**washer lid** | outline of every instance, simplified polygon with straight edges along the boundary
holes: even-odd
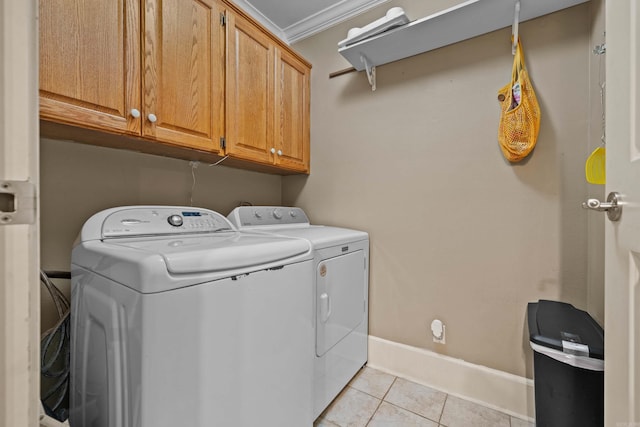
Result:
[[[170,238],[150,238],[113,239],[102,242],[106,246],[112,246],[121,247],[125,250],[145,252],[149,255],[157,255],[163,259],[168,272],[172,274],[187,274],[211,272],[231,271],[273,263],[307,253],[310,249],[309,244],[305,240],[235,232],[227,232],[208,236],[177,236]]]
[[[286,264],[310,260],[312,256],[311,245],[306,240],[236,232],[215,233],[216,234],[151,237],[138,237],[85,241],[75,246],[72,253],[72,275],[81,276],[84,271],[92,272],[144,294],[159,293],[226,278],[248,274],[263,270],[278,270]],[[273,277],[277,281],[278,271],[274,271]]]

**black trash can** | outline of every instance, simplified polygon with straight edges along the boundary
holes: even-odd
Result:
[[[604,425],[604,331],[589,314],[566,303],[539,299],[538,303],[528,303],[528,324],[530,336],[530,344],[534,351],[534,377],[536,420],[536,427],[600,427]]]

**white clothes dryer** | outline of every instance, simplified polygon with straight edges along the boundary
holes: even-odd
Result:
[[[369,238],[366,232],[343,228],[310,224],[308,217],[302,209],[293,207],[243,206],[235,208],[227,217],[239,230],[261,232],[276,236],[303,238],[311,243],[314,253],[314,268],[309,280],[314,296],[314,346],[313,413],[314,419],[320,415],[367,361],[368,320]]]
[[[306,240],[238,232],[222,215],[209,210],[189,207],[134,206],[109,209],[93,216],[84,225],[72,253],[72,294],[71,389],[70,422],[72,427],[167,427],[254,426],[289,427],[312,426],[312,364],[310,353],[313,343],[312,293],[307,284],[313,265],[311,246]]]

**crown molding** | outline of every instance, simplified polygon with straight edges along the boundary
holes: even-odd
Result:
[[[286,33],[279,27],[252,5],[252,4],[245,0],[233,0],[234,4],[243,10],[275,35],[285,42],[289,43]]]
[[[343,0],[300,21],[283,29],[279,29],[284,36],[283,40],[290,44],[311,36],[369,10],[381,4],[388,2],[390,0]]]

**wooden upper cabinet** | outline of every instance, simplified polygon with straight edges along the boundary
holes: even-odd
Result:
[[[159,140],[203,150],[217,152],[220,148],[220,139],[224,134],[224,45],[225,33],[220,17],[224,10],[216,0],[145,0],[144,21],[143,91],[144,95],[143,116],[143,134]]]
[[[130,109],[140,107],[140,35],[139,31],[140,9],[139,0],[41,0],[39,4],[40,92],[40,111],[41,117],[69,124],[124,133],[140,133],[140,120],[130,116]]]
[[[309,83],[310,71],[309,67],[289,53],[281,49],[277,49],[276,57],[275,120],[276,164],[282,167],[303,172],[309,172],[310,128],[309,120],[310,114],[310,92]]]
[[[55,124],[48,132],[71,132],[82,128],[138,137],[131,138],[114,137],[103,143],[101,136],[77,133],[82,141],[121,148],[143,147],[142,151],[191,159],[196,158],[219,159],[219,155],[228,155],[241,161],[234,164],[259,170],[288,173],[309,172],[309,88],[310,66],[284,44],[226,0],[39,0],[40,38],[40,117]]]
[[[140,135],[175,145],[216,153],[220,150],[220,139],[224,134],[224,55],[225,31],[220,19],[225,8],[216,0],[40,0],[40,92],[41,118],[117,133]]]
[[[281,47],[260,28],[240,15],[228,12],[227,35],[226,137],[227,147],[226,154],[299,172],[309,172],[309,86],[310,66]]]
[[[275,149],[273,137],[274,68],[274,43],[268,36],[252,23],[241,16],[227,11],[227,33],[226,136],[226,153],[232,156],[262,163],[273,163],[271,149]]]

